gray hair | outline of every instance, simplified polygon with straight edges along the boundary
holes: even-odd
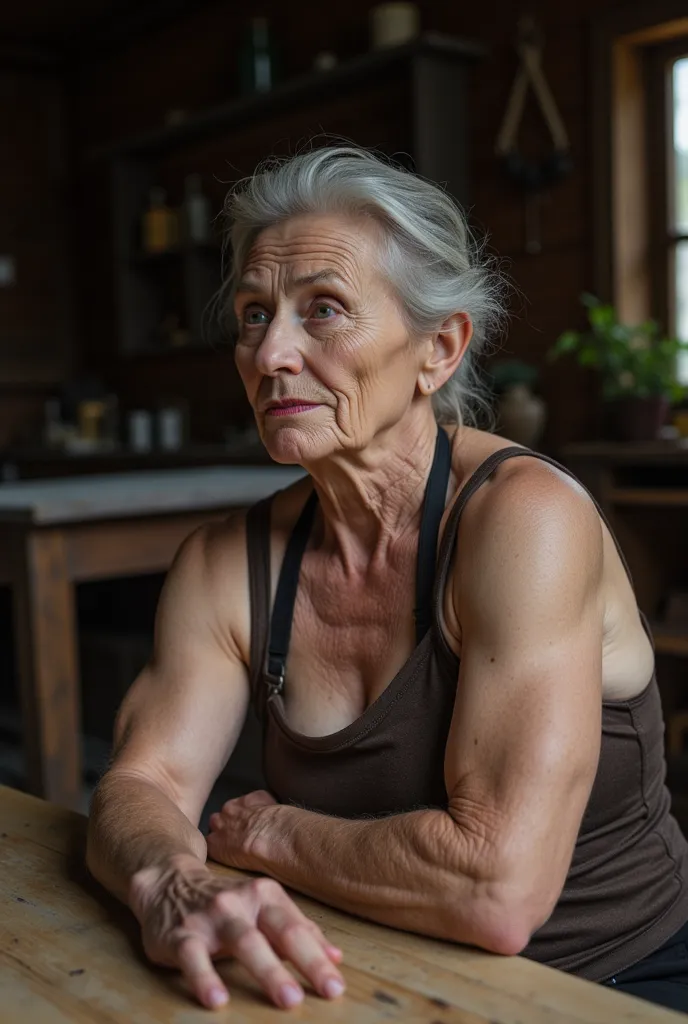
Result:
[[[253,175],[236,184],[227,197],[223,211],[229,223],[224,250],[231,248],[231,268],[217,298],[223,323],[230,323],[236,283],[256,237],[264,229],[298,215],[313,213],[365,214],[375,219],[383,227],[383,269],[396,293],[410,331],[419,335],[437,330],[448,317],[460,311],[469,315],[473,325],[473,340],[457,371],[432,397],[434,412],[438,422],[476,424],[480,413],[489,413],[488,394],[476,364],[494,328],[501,326],[504,316],[504,279],[470,233],[465,216],[452,197],[435,184],[394,165],[366,149],[346,145],[314,149],[286,159],[264,161]]]

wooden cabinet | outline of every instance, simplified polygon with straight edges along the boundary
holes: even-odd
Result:
[[[189,346],[208,344],[203,315],[220,281],[219,237],[206,245],[186,245],[153,255],[143,254],[139,243],[141,218],[153,186],[164,188],[173,207],[182,202],[185,177],[199,173],[215,212],[219,211],[229,184],[253,171],[258,162],[273,154],[295,153],[301,146],[347,140],[374,147],[443,185],[463,204],[469,201],[467,145],[467,70],[482,51],[475,43],[436,35],[425,35],[411,44],[371,53],[326,71],[287,82],[267,93],[240,99],[129,140],[92,156],[110,161],[112,169],[114,229],[114,261],[119,353],[126,355],[165,349],[159,326],[165,317],[176,316],[187,333]],[[219,342],[211,328],[210,341]]]

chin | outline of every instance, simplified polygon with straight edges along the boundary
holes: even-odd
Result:
[[[275,428],[270,426],[263,433],[262,440],[263,444],[272,460],[280,464],[304,465],[322,458],[332,451],[331,439],[319,435],[319,433],[291,426]]]

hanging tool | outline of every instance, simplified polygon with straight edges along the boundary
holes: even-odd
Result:
[[[525,15],[519,21],[516,47],[520,62],[497,139],[495,150],[507,175],[526,195],[526,251],[533,254],[541,252],[539,213],[542,194],[544,189],[567,176],[572,170],[569,139],[557,106],[542,69],[543,38],[533,18]],[[529,86],[533,91],[552,140],[553,150],[540,161],[527,161],[519,151],[516,140],[522,118]]]

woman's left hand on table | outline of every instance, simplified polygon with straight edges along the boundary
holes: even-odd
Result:
[[[209,819],[210,831],[206,838],[209,857],[219,863],[240,869],[256,870],[258,866],[254,854],[255,844],[259,837],[265,837],[272,816],[268,810],[279,805],[266,790],[257,790],[238,798],[227,801],[219,812],[212,814]]]

